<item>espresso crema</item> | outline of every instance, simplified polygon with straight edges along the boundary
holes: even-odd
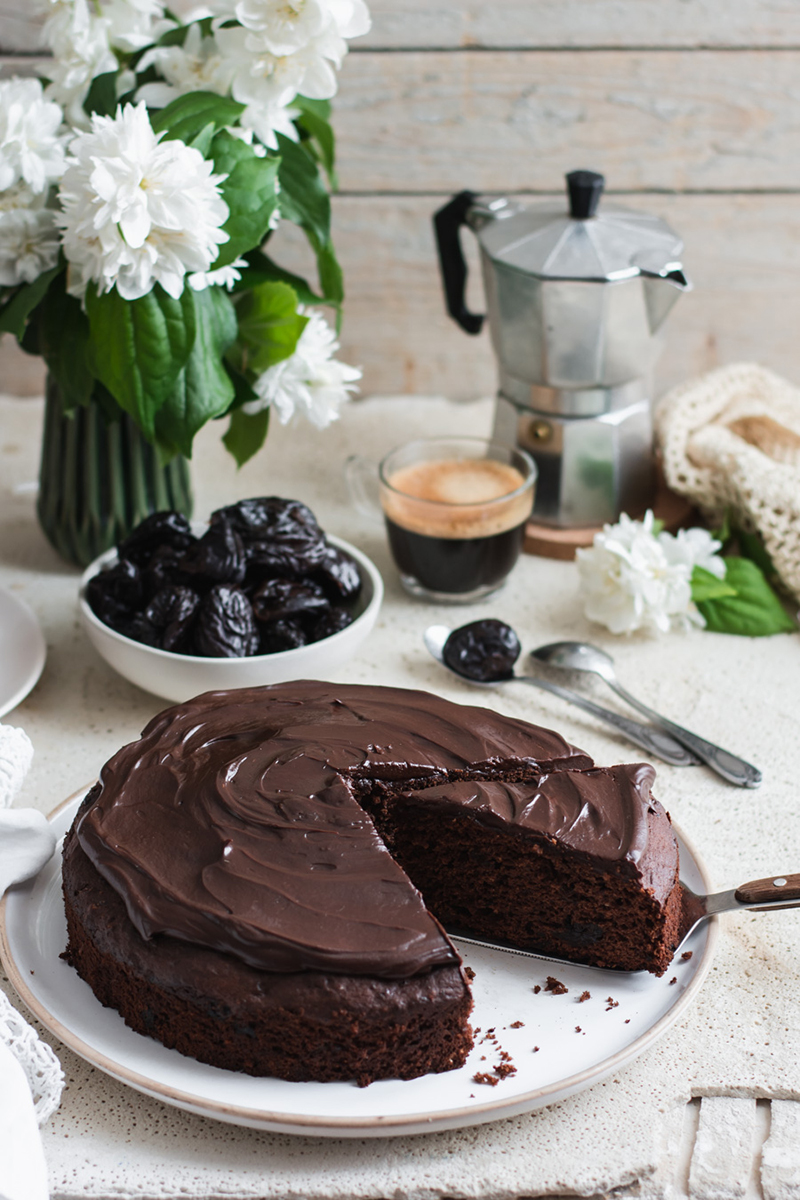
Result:
[[[382,505],[388,519],[410,531],[437,538],[480,538],[502,533],[523,523],[530,513],[531,501],[529,490],[516,495],[525,483],[523,475],[513,465],[490,459],[447,459],[418,462],[398,469],[386,480],[389,486],[382,489]]]

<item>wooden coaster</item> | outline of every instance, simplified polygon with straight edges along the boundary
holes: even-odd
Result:
[[[523,549],[527,553],[562,560],[574,560],[577,549],[590,546],[596,533],[600,532],[602,526],[574,528],[558,528],[530,521],[526,527]],[[662,521],[665,529],[671,533],[688,524],[694,511],[689,501],[673,492],[661,481],[658,486],[652,507],[656,518]],[[630,514],[637,519],[642,519],[646,510],[642,510],[639,514]]]

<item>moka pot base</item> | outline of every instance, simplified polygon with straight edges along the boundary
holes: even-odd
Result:
[[[531,520],[525,527],[523,552],[539,556],[566,561],[575,559],[577,549],[591,546],[595,536],[603,528],[602,524],[577,528],[558,528]],[[657,520],[661,521],[665,530],[672,533],[691,524],[694,511],[689,502],[669,489],[658,470],[657,475],[657,486],[651,507]],[[628,514],[639,520],[644,516],[646,508]]]

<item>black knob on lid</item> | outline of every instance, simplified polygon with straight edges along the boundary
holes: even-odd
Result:
[[[596,172],[582,169],[571,172],[566,175],[569,196],[570,210],[570,216],[574,219],[586,220],[594,216],[605,184],[604,176]]]

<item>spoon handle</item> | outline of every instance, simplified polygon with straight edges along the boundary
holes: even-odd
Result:
[[[619,730],[632,742],[652,754],[673,765],[682,766],[697,765],[698,758],[677,741],[660,729],[645,725],[603,707],[575,692],[540,678],[528,675],[515,675],[514,679],[549,692],[585,710]]]
[[[632,695],[617,682],[606,678],[606,682],[621,698],[688,749],[700,760],[729,782],[742,787],[755,788],[761,785],[762,779],[761,771],[737,756],[687,730],[662,716]]]

